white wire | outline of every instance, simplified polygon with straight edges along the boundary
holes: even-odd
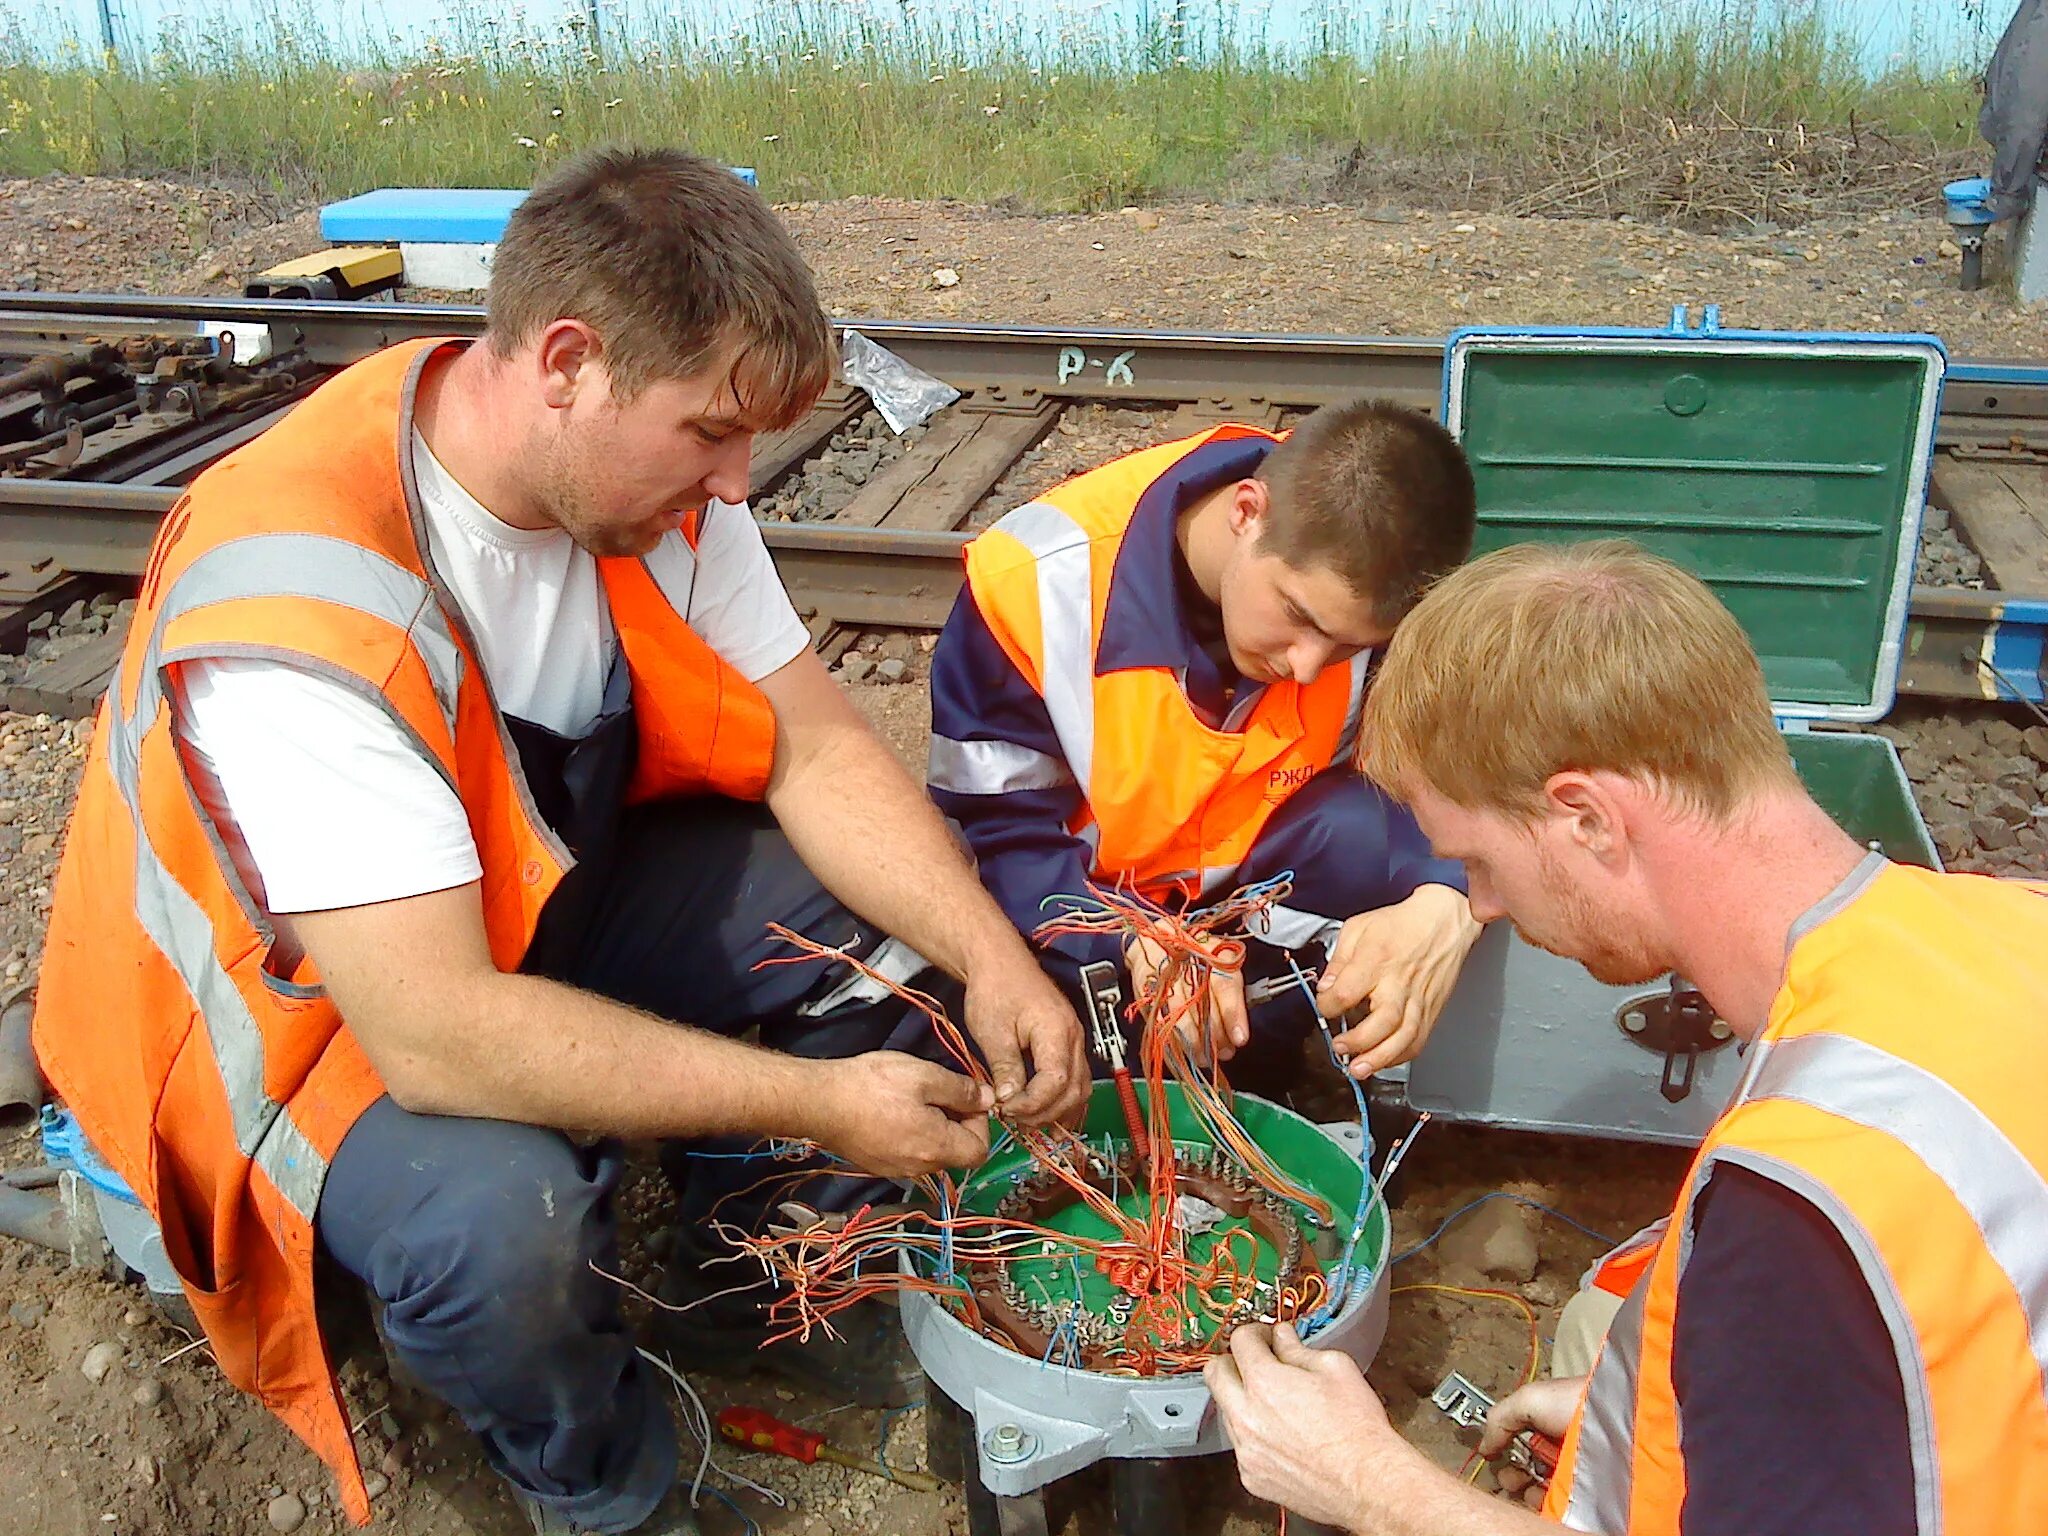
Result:
[[[684,1408],[684,1423],[701,1448],[700,1462],[690,1486],[690,1502],[693,1509],[697,1507],[701,1487],[707,1471],[715,1472],[729,1482],[757,1494],[779,1508],[787,1508],[787,1500],[782,1494],[751,1479],[714,1459],[711,1453],[712,1435],[710,1417],[697,1392],[684,1375],[664,1359],[642,1347],[635,1351],[645,1360],[668,1376],[675,1385]]]

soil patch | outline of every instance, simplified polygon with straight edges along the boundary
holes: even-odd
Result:
[[[1934,182],[1870,211],[1730,235],[1629,222],[1405,209],[1363,165],[1338,206],[1180,205],[1065,219],[871,198],[785,209],[835,311],[906,319],[1431,335],[1468,323],[1660,324],[1671,301],[1720,301],[1725,324],[1769,328],[1934,330],[1957,355],[2042,357],[2048,336],[1997,292],[1957,293],[1942,222],[1921,207]],[[274,1529],[299,1506],[298,1530],[344,1531],[321,1468],[261,1407],[227,1387],[206,1353],[144,1311],[140,1291],[65,1270],[53,1257],[5,1242],[0,1259],[0,1457],[15,1497],[0,1502],[0,1536],[173,1531],[219,1536]],[[49,289],[237,292],[246,272],[320,246],[312,211],[281,208],[254,194],[164,181],[52,177],[0,184],[0,279]],[[1396,1250],[1417,1244],[1471,1200],[1504,1189],[1554,1207],[1601,1234],[1619,1237],[1667,1209],[1685,1160],[1677,1151],[1448,1128],[1430,1130],[1408,1164],[1395,1221]],[[2033,812],[2048,785],[2048,739],[2026,719],[1905,708],[1889,725],[1938,842],[1956,866],[2048,873],[2048,840]],[[370,1349],[343,1376],[367,1464],[384,1480],[378,1527],[450,1536],[523,1530],[467,1436],[438,1409],[399,1390]],[[91,724],[0,714],[0,973],[27,975],[38,960],[56,859]],[[1424,1289],[1396,1295],[1389,1341],[1372,1374],[1397,1425],[1448,1466],[1468,1449],[1426,1401],[1448,1368],[1500,1390],[1527,1368],[1530,1326],[1513,1304]],[[835,1469],[746,1457],[745,1471],[792,1496],[786,1512],[748,1506],[768,1531],[937,1533],[965,1526],[957,1497],[917,1495]],[[869,635],[847,653],[841,675],[867,668],[850,693],[913,772],[921,772],[929,733],[927,637]],[[1477,1275],[1439,1243],[1397,1269],[1396,1284],[1485,1284],[1526,1301],[1545,1335],[1599,1242],[1547,1215],[1536,1222],[1537,1265],[1526,1280]],[[1078,408],[989,496],[976,521],[1158,434],[1145,407]],[[755,1401],[865,1452],[885,1437],[892,1458],[920,1462],[923,1416],[846,1413],[759,1380],[703,1380],[708,1402]],[[667,1195],[643,1163],[625,1190],[628,1278],[654,1274]],[[1270,1530],[1272,1519],[1216,1474],[1201,1485],[1222,1531]],[[857,487],[840,463],[835,485],[792,486],[792,515],[823,515]],[[1974,570],[1953,540],[1924,550],[1928,578],[1967,582]],[[1101,1519],[1099,1478],[1065,1496],[1067,1529]],[[31,1136],[0,1141],[0,1168],[37,1160]],[[712,1536],[740,1528],[723,1509],[708,1510]],[[107,1372],[90,1381],[84,1361],[100,1345]],[[847,444],[861,473],[872,437]],[[938,267],[958,272],[958,286],[934,286]]]

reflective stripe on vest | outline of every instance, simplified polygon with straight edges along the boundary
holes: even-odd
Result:
[[[1017,743],[997,740],[963,741],[933,734],[928,759],[928,782],[938,788],[956,793],[993,795],[1061,787],[1075,783],[1074,774],[1063,760]]]
[[[1610,1326],[1574,1425],[1575,1457],[1569,1468],[1569,1494],[1560,1519],[1571,1529],[1610,1536],[1622,1536],[1628,1530],[1633,1476],[1633,1432],[1648,1287],[1646,1278],[1623,1303]]]
[[[1867,1042],[1846,1035],[1817,1033],[1769,1043],[1745,1102],[1779,1099],[1804,1104],[1902,1142],[1946,1187],[1975,1222],[1990,1256],[2005,1273],[2026,1314],[2034,1362],[2041,1373],[2044,1402],[2048,1402],[2048,1191],[2048,1183],[1995,1123],[1944,1080]]]
[[[1984,1111],[1940,1077],[1867,1041],[1840,1033],[1818,1032],[1765,1041],[1737,1110],[1777,1102],[1802,1105],[1897,1142],[1936,1178],[1969,1217],[2025,1315],[2036,1391],[2048,1407],[2048,1224],[2048,1180]],[[1855,1261],[1892,1338],[1906,1402],[1918,1532],[1933,1536],[1942,1529],[1944,1504],[1933,1389],[1915,1321],[1884,1253],[1840,1194],[1789,1159],[1732,1140],[1710,1145],[1698,1162],[1666,1244],[1676,1241],[1675,1281],[1681,1281],[1692,1250],[1691,1210],[1719,1164],[1730,1163],[1777,1182],[1827,1216]],[[1596,1366],[1580,1414],[1562,1517],[1568,1526],[1617,1536],[1630,1528],[1644,1308],[1657,1273],[1654,1267],[1625,1303]]]
[[[1146,450],[1057,488],[1000,518],[984,551],[1009,544],[985,573],[969,550],[969,581],[991,632],[1039,695],[1059,744],[1059,756],[1011,742],[933,738],[928,765],[929,783],[954,794],[995,795],[1079,784],[1086,804],[1068,830],[1092,840],[1096,878],[1130,883],[1155,900],[1173,889],[1194,900],[1226,894],[1259,828],[1285,796],[1320,769],[1354,754],[1372,658],[1368,652],[1348,660],[1342,681],[1333,676],[1284,694],[1256,686],[1244,689],[1220,729],[1200,722],[1186,701],[1182,682],[1149,667],[1098,674],[1096,657],[1111,539],[1117,546],[1146,484],[1195,446],[1250,430],[1225,428],[1199,438]],[[1149,804],[1141,765],[1125,760],[1146,744],[1131,737],[1135,722],[1156,717],[1125,709],[1159,712],[1157,747],[1184,774],[1162,800]],[[1304,913],[1298,926],[1320,933],[1328,919]],[[1101,726],[1107,726],[1114,761],[1104,761]],[[1184,759],[1172,733],[1191,731]],[[1240,745],[1217,751],[1225,738]]]
[[[1091,782],[1094,756],[1094,646],[1090,541],[1084,530],[1062,510],[1042,502],[1033,502],[1006,515],[1000,525],[1034,556],[1041,629],[1042,662],[1039,689],[1075,780],[1085,788]]]
[[[1332,761],[1339,764],[1349,763],[1356,754],[1363,712],[1366,689],[1376,652],[1367,649],[1349,661],[1349,698],[1343,725]]]
[[[117,674],[107,692],[108,761],[114,785],[132,821],[135,841],[135,910],[139,923],[187,987],[204,1022],[211,1053],[221,1077],[238,1147],[310,1224],[328,1166],[280,1103],[265,1092],[264,1039],[246,1002],[219,961],[211,922],[192,896],[178,883],[150,843],[141,806],[140,763],[143,738],[163,706],[163,670],[173,662],[161,653],[163,633],[172,621],[207,605],[247,597],[290,596],[353,608],[415,635],[452,730],[463,661],[424,580],[371,551],[342,540],[302,534],[258,535],[226,543],[198,557],[165,596],[138,671],[133,708],[122,707],[126,692]]]
[[[1313,943],[1321,943],[1327,949],[1342,926],[1343,919],[1278,903],[1270,903],[1245,921],[1247,931],[1277,946],[1291,950],[1301,949]]]

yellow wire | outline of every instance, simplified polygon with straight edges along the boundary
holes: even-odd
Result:
[[[1540,1322],[1534,1309],[1522,1298],[1506,1291],[1472,1288],[1432,1282],[1415,1282],[1394,1287],[1389,1294],[1394,1295],[1415,1291],[1437,1291],[1468,1297],[1509,1303],[1521,1311],[1529,1324],[1531,1332],[1531,1346],[1529,1362],[1518,1385],[1525,1385],[1534,1379],[1539,1362],[1540,1348]]]
[[[1510,1303],[1523,1313],[1531,1329],[1530,1359],[1519,1385],[1525,1385],[1534,1378],[1540,1356],[1540,1323],[1535,1311],[1523,1298],[1505,1291],[1471,1288],[1431,1282],[1417,1282],[1393,1287],[1390,1296],[1413,1291],[1436,1291],[1472,1298]],[[1486,1464],[1476,1451],[1471,1456],[1471,1465],[1461,1478],[1468,1484],[1475,1483]]]

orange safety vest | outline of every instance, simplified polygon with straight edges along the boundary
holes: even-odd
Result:
[[[1100,884],[1125,884],[1151,899],[1195,898],[1225,890],[1271,813],[1316,772],[1349,755],[1356,740],[1370,653],[1324,670],[1312,683],[1267,684],[1230,729],[1212,728],[1195,713],[1174,672],[1161,666],[1098,670],[1096,660],[1117,557],[1138,503],[1149,487],[1188,454],[1212,442],[1277,436],[1251,427],[1225,424],[1205,433],[1136,452],[1069,481],[1003,517],[966,546],[966,580],[991,633],[1046,706],[1067,761],[1036,769],[1071,776],[1085,796],[1068,829],[1092,844],[1092,875]],[[968,793],[985,791],[984,781],[1023,784],[1009,744],[933,742],[932,782]]]
[[[1635,1233],[1597,1261],[1582,1280],[1581,1288],[1596,1288],[1618,1297],[1627,1298],[1653,1263],[1669,1224],[1668,1216]]]
[[[198,477],[158,531],[119,668],[104,698],[57,881],[33,1027],[40,1064],[94,1143],[149,1211],[226,1377],[261,1398],[335,1470],[350,1518],[364,1523],[370,1508],[313,1304],[314,1215],[330,1157],[383,1084],[306,961],[285,975],[272,961],[273,927],[244,887],[187,779],[167,700],[174,668],[197,659],[259,656],[303,666],[378,701],[461,795],[480,854],[483,915],[495,964],[515,970],[571,857],[537,814],[461,614],[421,557],[425,538],[409,461],[415,390],[428,358],[457,342],[429,339],[386,350],[338,374],[276,426]],[[634,799],[704,790],[760,799],[772,767],[775,722],[764,697],[691,630],[638,559],[603,559],[601,576],[631,680],[639,743]]]
[[[1784,979],[1731,1106],[1705,1139],[1654,1261],[1615,1319],[1565,1443],[1544,1511],[1577,1531],[1653,1536],[1678,1532],[1688,1483],[1672,1358],[1680,1280],[1690,1252],[1690,1207],[1722,1162],[1778,1182],[1823,1212],[1854,1256],[1893,1338],[1909,1416],[1918,1529],[1925,1536],[2009,1536],[2048,1529],[2048,1117],[2040,1107],[2048,1050],[2048,888],[1892,865],[1873,855],[1850,884],[1796,931]]]

